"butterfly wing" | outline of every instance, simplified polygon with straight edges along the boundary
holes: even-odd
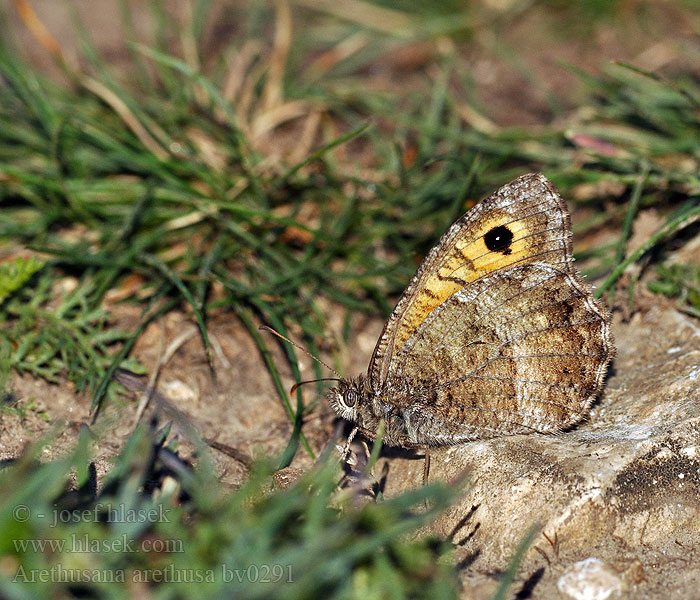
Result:
[[[614,353],[607,312],[592,297],[587,287],[576,275],[542,263],[530,263],[506,268],[478,279],[453,295],[430,314],[395,356],[391,366],[390,377],[406,377],[411,384],[412,392],[397,409],[403,414],[407,437],[413,443],[443,444],[516,433],[544,432],[562,429],[580,420],[601,388],[608,363]]]
[[[381,389],[389,376],[394,356],[434,310],[454,294],[479,278],[514,265],[537,261],[570,270],[571,255],[570,222],[565,204],[548,180],[539,174],[529,174],[516,179],[479,203],[453,224],[427,256],[407,287],[388,320],[374,350],[368,373],[370,381],[375,389]]]
[[[614,352],[607,311],[592,298],[589,288],[573,271],[568,210],[555,189],[541,174],[530,174],[513,181],[482,201],[455,223],[427,256],[387,322],[370,364],[369,378],[374,390],[410,388],[410,394],[387,394],[384,401],[394,404],[406,428],[406,440],[415,443],[450,443],[498,435],[560,429],[579,420],[601,388],[607,366]]]

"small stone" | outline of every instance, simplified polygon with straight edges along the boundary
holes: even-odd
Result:
[[[599,559],[590,557],[573,565],[558,579],[557,588],[568,597],[574,600],[606,600],[620,597],[624,587],[623,581],[619,578],[615,572]]]

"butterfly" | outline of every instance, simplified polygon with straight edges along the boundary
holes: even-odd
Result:
[[[374,349],[367,374],[349,379],[340,378],[338,385],[327,392],[327,400],[338,415],[356,424],[354,431],[374,440],[381,421],[385,424],[384,444],[406,448],[440,446],[505,435],[559,432],[582,420],[604,384],[606,370],[615,352],[608,311],[593,295],[590,287],[573,268],[571,223],[567,207],[551,182],[536,172],[519,177],[478,203],[448,229],[420,266],[387,321]]]

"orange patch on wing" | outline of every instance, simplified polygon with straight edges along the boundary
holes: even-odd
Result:
[[[394,348],[399,349],[434,309],[470,282],[478,278],[516,263],[527,262],[527,257],[536,255],[537,239],[531,236],[536,224],[527,218],[513,221],[512,216],[504,213],[491,213],[464,233],[469,234],[457,239],[450,251],[442,260],[439,267],[425,282],[422,288],[417,290],[412,302],[407,308],[396,334]],[[503,225],[514,235],[507,252],[489,250],[486,245],[484,236],[493,229]]]

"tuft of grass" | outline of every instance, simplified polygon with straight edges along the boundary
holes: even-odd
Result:
[[[89,434],[84,430],[77,448],[62,459],[39,465],[41,442],[30,447],[22,458],[0,471],[0,594],[7,598],[54,598],[59,597],[132,598],[135,590],[161,598],[268,598],[427,597],[445,599],[456,598],[457,582],[451,563],[449,544],[432,537],[415,534],[417,529],[450,503],[456,492],[440,485],[431,485],[386,501],[355,504],[353,497],[337,491],[338,464],[329,458],[285,490],[273,488],[270,465],[257,464],[250,479],[238,490],[225,490],[219,485],[206,460],[196,469],[178,456],[175,442],[166,440],[168,432],[139,427],[118,457],[99,492],[88,450]],[[430,511],[420,511],[424,501],[430,501]],[[67,486],[69,475],[76,483]]]
[[[4,324],[0,333],[1,372],[6,373],[13,369],[20,373],[28,373],[58,384],[65,376],[74,383],[77,393],[85,390],[94,391],[117,352],[115,346],[119,347],[131,334],[112,327],[106,310],[95,302],[93,281],[77,282],[71,291],[57,289],[56,273],[49,269],[44,269],[45,263],[34,257],[16,259],[0,265],[0,321]],[[141,370],[135,360],[126,358],[118,363],[127,368]],[[2,378],[2,393],[6,393],[6,374]]]
[[[700,319],[700,265],[685,265],[676,264],[672,265],[659,265],[656,269],[656,277],[648,282],[647,287],[653,292],[676,300],[677,306],[682,310],[695,317]]]

